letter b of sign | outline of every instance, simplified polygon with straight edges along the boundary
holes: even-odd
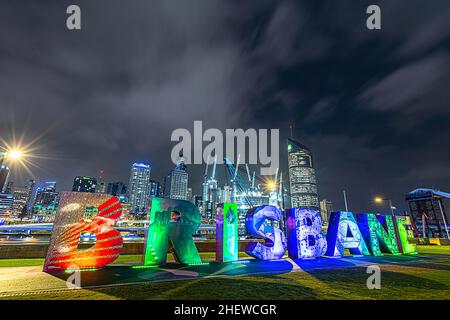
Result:
[[[370,15],[367,19],[366,24],[368,29],[371,30],[376,30],[374,29],[380,30],[381,28],[381,10],[379,6],[377,5],[370,5],[367,9],[366,13]]]
[[[77,5],[71,5],[67,7],[66,13],[71,15],[67,16],[66,24],[67,28],[70,30],[81,30],[81,10],[79,6]]]

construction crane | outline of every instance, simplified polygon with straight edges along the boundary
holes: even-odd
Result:
[[[232,163],[229,159],[225,157],[224,162],[226,166],[228,179],[231,184],[232,184],[233,188],[233,195],[234,197],[234,192],[235,190],[239,192],[239,194],[243,197],[245,204],[249,206],[250,207],[252,207],[256,205],[248,195],[249,188],[243,180],[240,174],[239,175],[238,162],[236,168],[234,167]],[[247,169],[248,171],[248,167],[246,165]],[[238,160],[239,162],[239,157]]]

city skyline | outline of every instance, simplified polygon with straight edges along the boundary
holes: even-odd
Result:
[[[303,144],[313,150],[320,197],[331,200],[336,209],[344,209],[342,191],[347,190],[349,209],[358,212],[390,209],[372,202],[374,196],[389,197],[401,212],[408,209],[404,195],[417,187],[434,187],[448,192],[450,156],[445,147],[450,138],[448,102],[450,98],[446,85],[449,81],[450,59],[446,38],[450,29],[448,1],[437,0],[429,3],[413,0],[410,4],[424,9],[405,13],[404,5],[387,1],[378,1],[383,9],[383,30],[375,31],[367,30],[365,12],[371,1],[301,1],[282,1],[264,0],[243,5],[227,1],[200,1],[194,4],[135,1],[124,9],[119,1],[79,1],[83,14],[83,28],[78,32],[68,31],[64,23],[66,3],[41,3],[38,9],[19,2],[0,3],[0,19],[7,27],[0,29],[3,45],[0,51],[0,113],[0,137],[9,142],[23,135],[25,143],[33,141],[41,158],[32,160],[39,166],[30,168],[37,179],[56,179],[61,189],[70,190],[73,178],[78,175],[95,176],[104,169],[106,181],[128,181],[128,168],[133,162],[147,161],[152,164],[152,176],[161,182],[173,165],[170,160],[170,133],[179,128],[190,128],[195,120],[202,120],[207,128],[280,128],[280,142],[291,136]],[[189,166],[190,182],[194,194],[200,194],[204,165]],[[21,176],[12,168],[10,179],[23,186],[30,176],[24,170]],[[286,150],[281,148],[279,169],[287,176]],[[105,4],[108,8],[107,18],[103,10]]]
[[[81,191],[84,192],[98,192],[95,188],[100,186],[100,183],[97,184],[97,181],[101,181],[95,176],[82,176],[78,175],[72,179],[68,182],[61,181],[57,184],[63,187],[58,188],[57,192],[64,191],[74,191],[76,179],[93,179],[95,185],[94,189],[87,191]],[[42,178],[30,177],[24,179],[26,180],[22,183],[18,183],[11,179],[14,172],[11,172],[9,178],[7,182],[14,185],[13,190],[16,188],[20,189],[22,188],[26,188],[29,181],[34,181],[34,183],[46,184],[51,183],[56,185],[56,181],[50,181],[55,179],[47,178]],[[149,180],[147,186],[148,190],[147,194],[151,195],[150,189],[152,188],[152,184],[156,182],[160,184],[160,196],[164,196],[164,192],[163,188],[164,184],[164,179],[168,176],[166,175],[161,178],[155,177],[149,173],[148,176]],[[204,190],[204,180],[200,180],[198,177],[194,176],[194,181],[203,181],[198,185],[191,185],[190,183],[187,185],[188,189],[193,189],[193,196],[203,196],[205,191]],[[223,192],[222,188],[230,185],[226,178],[224,173],[221,178],[215,180],[218,188],[222,192]],[[404,203],[400,203],[400,206],[396,206],[395,209],[398,213],[402,213],[409,210],[406,200],[403,200]],[[110,193],[106,191],[106,186],[117,183],[124,183],[121,181],[117,181],[113,179],[112,180],[104,177],[102,177],[105,189],[105,193]],[[391,210],[387,207],[376,204],[372,206],[374,207],[374,212],[385,212],[387,213]],[[345,205],[342,197],[342,204],[340,203],[334,205],[335,210],[345,210]],[[146,166],[150,169],[154,168],[148,163],[150,162],[138,162],[140,163],[135,162],[131,165]],[[333,204],[334,202],[329,200],[318,192],[318,199],[320,203],[323,200],[329,201]],[[124,184],[126,191],[127,189],[126,195],[128,196],[132,190],[128,191],[130,176],[128,176],[127,183]],[[290,190],[290,179],[283,183],[285,189]],[[300,207],[310,207],[319,211],[321,209],[319,205],[316,206],[306,205]],[[188,167],[197,167],[200,165],[192,165],[187,166],[183,164],[184,170],[189,171]],[[287,139],[289,149],[289,143],[299,143],[291,138]],[[369,198],[367,207],[369,207],[372,202],[375,203],[374,198]],[[349,211],[362,212],[371,210],[361,210],[363,211],[353,210],[350,206]],[[97,170],[99,173],[99,175],[104,175],[104,170]],[[288,162],[287,159],[281,159],[282,164],[285,162]],[[312,152],[309,149],[303,146],[308,152]],[[285,174],[288,176],[289,170],[286,170]],[[414,190],[411,189],[402,196]],[[292,194],[285,194],[290,198]],[[191,202],[194,200],[192,199],[185,199]],[[207,166],[205,163],[202,167],[206,168]],[[179,164],[177,162],[176,168]],[[286,163],[286,167],[288,167],[287,163]],[[11,192],[12,195],[15,192]],[[67,188],[64,187],[66,184]],[[341,192],[345,190],[340,190]],[[320,182],[317,183],[320,185]],[[4,192],[5,194],[8,192]],[[5,186],[6,189],[6,183]]]

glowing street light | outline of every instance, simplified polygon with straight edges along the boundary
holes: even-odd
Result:
[[[383,201],[384,200],[380,197],[375,197],[374,201],[377,203],[382,203]]]
[[[271,180],[267,180],[265,186],[268,191],[275,191],[277,189],[277,185],[275,181]]]
[[[6,147],[0,147],[0,166],[5,162],[10,165],[18,165],[25,168],[30,174],[31,172],[29,168],[28,168],[27,164],[32,165],[34,164],[29,159],[35,157],[32,153],[30,153],[31,149],[27,149],[19,146],[11,146],[6,144]]]
[[[10,159],[14,161],[22,159],[22,158],[24,155],[22,151],[18,149],[14,149],[7,151],[5,154],[5,159]]]
[[[383,203],[384,201],[388,201],[391,211],[392,216],[394,216],[394,211],[395,207],[393,206],[392,201],[391,199],[383,198],[378,196],[374,198],[374,201],[379,204]]]

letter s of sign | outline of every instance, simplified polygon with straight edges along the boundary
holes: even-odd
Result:
[[[67,16],[66,24],[68,30],[81,30],[81,10],[79,6],[77,5],[69,5],[67,8],[66,13],[71,15]]]
[[[366,13],[370,15],[367,19],[366,21],[366,25],[369,30],[373,30],[375,29],[380,30],[381,28],[381,10],[379,6],[377,5],[371,5],[367,8]]]

